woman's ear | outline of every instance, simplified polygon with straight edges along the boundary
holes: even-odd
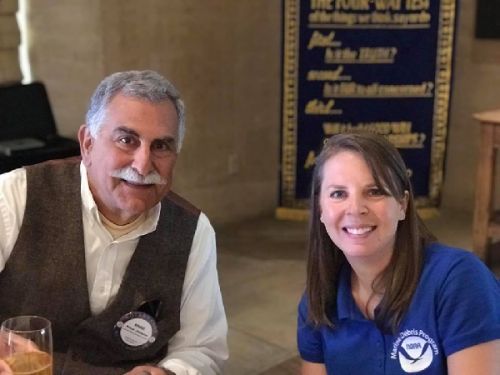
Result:
[[[401,207],[399,221],[404,220],[406,216],[406,214],[409,198],[409,191],[405,190],[404,192],[404,196],[401,201],[400,203]]]

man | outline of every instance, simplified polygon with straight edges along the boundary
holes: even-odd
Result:
[[[205,215],[171,191],[173,171],[184,135],[184,107],[177,91],[165,78],[152,71],[131,71],[113,74],[102,81],[91,98],[85,124],[80,127],[78,135],[83,162],[57,161],[15,170],[0,176],[0,318],[18,315],[41,315],[52,321],[54,341],[54,374],[194,375],[218,374],[227,355],[227,325],[217,277],[214,231]]]

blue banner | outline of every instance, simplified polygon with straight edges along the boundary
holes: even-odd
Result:
[[[315,158],[325,139],[334,134],[345,132],[368,131],[384,135],[399,149],[408,166],[419,207],[438,206],[442,185],[450,95],[456,0],[284,0],[283,47],[282,136],[280,208],[307,209],[311,176]]]

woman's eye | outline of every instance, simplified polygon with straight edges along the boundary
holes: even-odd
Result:
[[[336,199],[340,199],[346,196],[346,192],[337,190],[335,191],[330,192],[330,198]]]
[[[386,195],[385,191],[379,188],[371,188],[370,190],[369,188],[368,194],[371,196],[381,196]]]

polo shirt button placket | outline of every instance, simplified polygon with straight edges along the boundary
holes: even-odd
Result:
[[[378,354],[378,359],[377,364],[378,370],[380,371],[380,375],[384,373],[384,364],[385,348],[383,342],[379,339],[377,339],[376,343]]]

